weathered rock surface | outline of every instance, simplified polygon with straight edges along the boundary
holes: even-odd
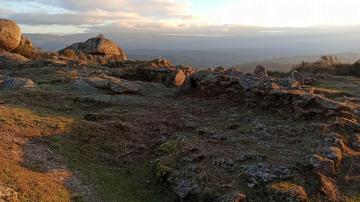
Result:
[[[255,75],[261,78],[267,78],[269,77],[264,66],[260,65],[259,65],[255,68],[254,73]]]
[[[268,187],[269,197],[269,201],[273,202],[277,202],[281,201],[286,202],[307,202],[308,198],[306,193],[303,187],[291,183],[285,182],[278,182],[280,183],[275,183],[269,186]]]
[[[252,187],[262,183],[265,183],[270,182],[276,180],[281,180],[286,179],[291,176],[290,175],[290,171],[287,167],[279,165],[274,165],[262,163],[257,163],[259,164],[255,164],[242,166],[242,169],[248,178],[249,183],[249,187]]]
[[[31,88],[35,87],[35,83],[31,80],[26,78],[13,78],[9,77],[0,82],[0,88],[3,89],[12,89],[27,88]]]
[[[75,51],[79,59],[91,62],[96,62],[102,64],[106,64],[110,62],[116,62],[125,61],[128,59],[126,53],[114,42],[109,39],[100,36],[88,39],[87,41],[73,44],[69,46],[64,49],[58,52],[63,53],[68,49]]]
[[[77,79],[72,85],[73,88],[79,90],[81,92],[90,94],[99,93],[99,90],[91,85],[87,82],[81,79]]]
[[[0,49],[6,50],[7,51],[11,51],[15,49],[15,48],[19,46],[21,39],[21,30],[20,28],[15,21],[10,20],[6,19],[0,19]]]
[[[319,149],[320,155],[324,156],[325,157],[334,161],[335,168],[336,167],[338,167],[342,159],[342,153],[340,149],[336,147],[324,147]]]
[[[191,180],[183,179],[179,179],[179,180],[175,182],[174,189],[173,189],[174,191],[180,199],[186,199],[197,198],[200,192],[200,188],[198,184],[195,182]]]
[[[324,96],[315,94],[313,88],[303,89],[299,89],[299,82],[294,79],[288,78],[282,79],[266,78],[257,76],[250,74],[244,74],[240,72],[232,70],[216,71],[204,70],[196,73],[186,80],[186,85],[183,85],[182,92],[185,93],[192,92],[207,96],[220,96],[237,97],[242,98],[245,102],[249,102],[258,105],[266,106],[268,108],[274,108],[287,106],[298,114],[302,116],[316,115],[317,114],[325,116],[353,117],[352,109],[348,106],[344,104],[324,97]]]
[[[0,69],[8,69],[20,67],[25,63],[29,61],[30,60],[21,55],[16,53],[7,52],[7,51],[0,50]]]
[[[131,80],[138,80],[148,82],[159,82],[171,87],[172,86],[179,87],[183,86],[189,77],[196,73],[196,69],[188,66],[173,66],[170,61],[161,59],[155,59],[151,61],[135,61],[115,62],[107,65],[113,69],[111,75],[117,77],[124,79]]]
[[[115,93],[122,94],[136,94],[139,90],[140,86],[134,82],[132,81],[125,80],[105,75],[100,75],[102,76],[96,76],[85,78],[84,78],[86,82],[87,82],[92,86],[96,88],[105,89],[109,89]]]
[[[335,172],[335,168],[334,161],[329,159],[315,154],[309,157],[308,156],[309,166],[311,166],[314,170],[314,171],[322,174],[326,176],[333,176]]]
[[[30,48],[34,48],[34,46],[30,39],[27,37],[23,35],[21,35],[21,39],[19,45],[20,46],[26,46]]]

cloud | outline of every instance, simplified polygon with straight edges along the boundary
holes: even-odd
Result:
[[[23,0],[0,0],[0,2],[4,2],[8,5],[12,5],[16,4],[26,6],[26,12],[8,12],[3,16],[16,20],[21,24],[30,26],[43,25],[66,25],[96,27],[107,25],[137,29],[160,29],[166,27],[178,28],[191,26],[197,23],[204,23],[204,20],[195,16],[188,11],[190,4],[173,0],[84,0],[35,0],[30,2]],[[51,12],[43,12],[46,6],[51,7]],[[38,7],[43,8],[40,13]]]
[[[3,18],[12,13],[14,13],[14,11],[10,9],[2,8],[0,8],[0,17],[4,17]]]

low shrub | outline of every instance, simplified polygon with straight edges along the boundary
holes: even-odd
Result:
[[[324,73],[341,76],[353,76],[360,77],[360,61],[357,62],[353,64],[344,64],[340,62],[339,61],[336,57],[328,56],[322,56],[320,60],[316,62],[303,62],[300,64],[292,68],[300,72],[307,72],[315,74],[318,73]]]

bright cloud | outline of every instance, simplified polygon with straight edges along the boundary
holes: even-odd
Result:
[[[202,18],[193,16],[188,10],[191,4],[187,2],[180,2],[173,0],[82,0],[36,0],[32,1],[18,0],[0,0],[1,5],[5,5],[1,8],[3,11],[12,9],[13,12],[3,12],[2,17],[7,17],[13,19],[26,26],[24,27],[25,31],[30,30],[32,32],[31,28],[39,25],[54,26],[52,25],[74,26],[81,26],[83,32],[85,27],[89,30],[94,27],[109,25],[123,28],[142,29],[160,29],[165,27],[172,28],[182,28],[207,23]],[[67,29],[70,31],[76,31],[73,29]],[[77,28],[76,32],[80,31]]]
[[[25,31],[44,30],[44,27],[51,27],[50,31],[55,32],[57,27],[58,31],[79,32],[84,32],[103,28],[107,30],[126,29],[136,29],[140,30],[149,29],[155,30],[170,29],[176,30],[189,29],[196,29],[200,27],[219,26],[221,31],[228,30],[228,26],[241,26],[239,25],[266,27],[303,27],[323,25],[360,25],[360,1],[356,0],[221,0],[108,0],[0,0],[0,17],[6,17],[19,21]],[[41,29],[37,26],[42,25]]]
[[[360,1],[356,0],[240,0],[231,4],[225,5],[215,12],[218,14],[209,17],[219,24],[234,24],[249,25],[269,27],[303,27],[323,25],[360,25]]]

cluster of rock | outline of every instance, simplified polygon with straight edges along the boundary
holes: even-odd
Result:
[[[90,63],[94,63],[105,64],[112,62],[126,61],[128,58],[124,51],[114,42],[100,35],[96,37],[91,38],[86,41],[73,44],[58,52],[64,54],[68,50],[73,50],[79,60],[86,61]]]
[[[20,28],[15,21],[4,19],[0,19],[0,67],[5,68],[30,67],[34,67],[39,63],[44,61],[49,58],[44,58],[40,55],[41,53],[36,49],[31,41],[26,36],[22,35]],[[107,64],[111,62],[116,62],[125,61],[128,59],[126,53],[114,42],[101,35],[97,36],[98,37],[91,38],[84,42],[76,43],[65,48],[57,53],[54,53],[53,60],[58,60],[54,62],[59,63],[58,61],[63,61],[71,65],[79,63],[82,64]],[[34,65],[34,61],[30,61],[24,57],[33,58],[40,58]],[[70,56],[66,53],[70,51]],[[53,64],[49,60],[47,63]],[[67,58],[60,55],[68,56]]]
[[[189,66],[184,66],[180,65],[175,67],[169,60],[161,59],[155,59],[150,61],[128,61],[113,63],[107,65],[113,69],[108,74],[124,79],[131,80],[138,80],[146,82],[157,82],[165,84],[167,86],[172,86],[181,87],[184,83],[188,77],[190,77],[198,71],[196,69]]]
[[[182,93],[186,94],[191,93],[197,93],[206,96],[215,96],[224,95],[242,98],[249,106],[255,106],[269,108],[277,106],[289,106],[293,110],[301,115],[313,115],[320,114],[330,116],[344,116],[348,118],[355,118],[350,107],[342,103],[325,98],[323,95],[315,94],[315,89],[308,87],[302,87],[304,79],[296,72],[293,77],[280,79],[267,76],[264,69],[257,67],[254,74],[247,74],[234,70],[214,69],[216,70],[206,70],[200,71],[193,75],[187,78],[182,87]]]
[[[20,28],[15,21],[10,20],[6,19],[0,19],[0,68],[7,67],[18,67],[27,62],[29,62],[29,59],[17,53],[25,47],[30,52],[34,47],[31,41],[21,33],[21,29]]]
[[[158,59],[150,61],[131,61],[117,62],[113,64],[110,70],[103,71],[99,70],[79,79],[73,83],[73,86],[83,92],[94,94],[101,93],[101,90],[105,90],[114,94],[133,94],[141,95],[148,94],[145,89],[152,87],[155,89],[159,89],[167,87],[181,87],[186,79],[196,72],[195,68],[180,66],[174,67],[168,60]]]

